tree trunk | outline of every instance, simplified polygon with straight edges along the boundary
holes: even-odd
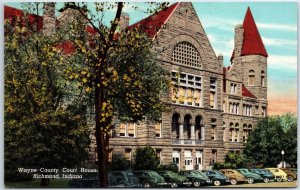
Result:
[[[101,114],[102,112],[103,97],[104,91],[103,87],[97,87],[96,85],[95,90],[95,109],[96,117],[95,115],[96,124],[96,128],[95,132],[97,148],[98,166],[98,172],[100,184],[100,188],[101,186],[103,188],[108,187],[107,174],[107,146],[105,142],[105,133],[103,129],[104,126],[100,125],[103,124],[100,122],[102,118]]]

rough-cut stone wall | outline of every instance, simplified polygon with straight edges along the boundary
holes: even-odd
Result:
[[[55,31],[55,23],[56,19],[55,14],[55,3],[53,2],[49,2],[44,4],[44,8],[43,23],[43,33],[47,35],[50,35],[54,33]]]
[[[223,92],[223,61],[221,57],[217,58],[195,11],[191,3],[180,3],[180,4],[169,19],[164,28],[160,30],[159,34],[155,40],[156,45],[153,50],[159,53],[159,61],[163,67],[172,72],[172,70],[188,73],[202,77],[202,107],[197,107],[182,105],[171,104],[171,89],[169,95],[163,96],[163,99],[168,102],[168,111],[162,114],[162,128],[161,137],[155,137],[155,124],[147,121],[139,123],[136,128],[136,136],[132,138],[118,137],[118,135],[110,140],[110,145],[114,153],[119,153],[124,154],[125,149],[131,149],[133,157],[137,147],[142,146],[150,146],[156,149],[162,150],[161,155],[161,163],[166,164],[172,162],[172,154],[175,150],[180,152],[180,169],[186,169],[184,163],[184,151],[191,151],[194,165],[196,160],[196,151],[202,151],[203,169],[210,167],[213,151],[217,156],[215,162],[223,162],[224,157],[228,151],[242,151],[244,146],[243,139],[243,128],[244,124],[254,127],[261,116],[262,106],[267,106],[267,100],[244,97],[242,97],[242,83],[255,95],[260,98],[266,98],[266,91],[267,87],[248,87],[246,83],[248,79],[245,73],[247,69],[252,68],[258,71],[265,70],[265,81],[267,77],[266,60],[261,56],[239,56],[242,44],[243,30],[240,26],[236,27],[235,43],[237,55],[234,59],[230,69],[226,74],[226,92]],[[189,143],[185,140],[181,144],[176,137],[176,131],[172,130],[172,117],[175,113],[180,115],[179,124],[184,124],[184,116],[191,115],[190,124],[195,126],[195,118],[200,115],[202,119],[201,124],[204,129],[204,140],[196,139],[194,144]],[[193,45],[199,53],[201,58],[201,67],[189,66],[176,63],[172,61],[172,53],[176,45],[181,42],[187,42]],[[210,109],[210,78],[217,78],[217,88],[216,92],[217,100],[215,109]],[[239,124],[239,142],[230,142],[230,130],[229,123]],[[239,103],[239,114],[229,114],[229,102],[234,102]],[[243,116],[243,104],[252,105],[253,116]],[[237,84],[237,94],[230,94],[230,83],[233,82]],[[187,131],[184,129],[184,139],[188,138]],[[223,113],[223,100],[225,103],[225,109]],[[212,140],[213,133],[215,133],[216,138]],[[215,124],[212,123],[215,118]],[[216,126],[215,130],[212,125]],[[116,134],[118,134],[117,128]]]

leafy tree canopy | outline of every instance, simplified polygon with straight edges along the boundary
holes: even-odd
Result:
[[[89,132],[87,122],[86,110],[87,106],[86,101],[87,97],[83,94],[79,97],[75,98],[74,85],[65,79],[61,70],[63,58],[58,54],[55,45],[59,39],[59,34],[55,37],[49,37],[38,31],[36,28],[20,18],[16,17],[17,22],[13,23],[9,20],[5,20],[5,95],[5,114],[4,118],[5,122],[5,146],[4,150],[5,158],[5,171],[10,172],[17,172],[17,168],[21,167],[38,168],[42,167],[49,168],[74,167],[87,159],[87,149],[89,145]]]
[[[135,161],[134,168],[136,170],[156,170],[160,162],[159,159],[156,154],[154,149],[150,147],[146,146],[147,147],[140,147],[136,149]]]
[[[271,167],[277,166],[282,160],[281,152],[283,149],[285,153],[284,158],[285,161],[290,164],[295,165],[297,164],[297,119],[296,115],[287,113],[280,116],[271,116],[265,119],[260,121],[255,129],[251,132],[246,145],[244,152],[246,156],[251,162],[256,164],[260,163]]]

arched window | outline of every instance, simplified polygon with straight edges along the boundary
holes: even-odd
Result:
[[[261,71],[261,86],[265,86],[265,72],[263,71]]]
[[[250,70],[249,73],[249,79],[248,84],[249,86],[253,86],[254,84],[255,79],[255,75],[254,70]]]
[[[173,51],[172,56],[172,61],[176,63],[184,65],[197,67],[201,67],[201,58],[199,53],[195,47],[191,44],[187,42],[181,42],[177,44]]]

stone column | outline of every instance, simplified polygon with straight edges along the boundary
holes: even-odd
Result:
[[[191,139],[194,140],[195,138],[195,125],[191,125]]]
[[[184,136],[183,132],[184,126],[185,125],[181,124],[179,126],[179,138],[182,145],[183,143]]]
[[[205,127],[203,126],[201,126],[201,140],[205,140]]]
[[[196,125],[192,124],[190,129],[191,131],[191,136],[192,144],[195,144],[195,126]]]

